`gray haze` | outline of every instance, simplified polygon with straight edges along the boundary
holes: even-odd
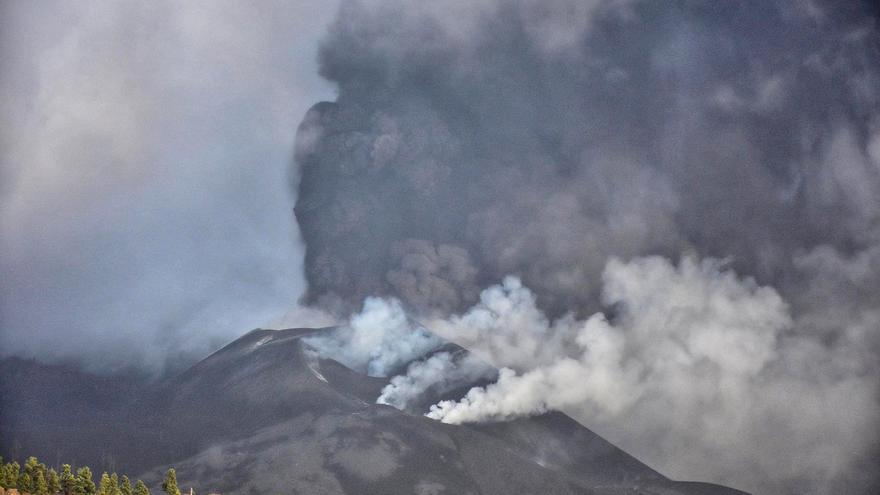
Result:
[[[339,86],[338,98],[310,109],[298,133],[296,213],[306,246],[307,301],[343,313],[357,310],[366,296],[393,296],[430,328],[506,367],[496,385],[474,390],[463,401],[438,404],[431,416],[449,422],[488,421],[562,408],[665,473],[688,479],[704,477],[764,493],[871,493],[876,487],[878,368],[880,352],[880,42],[875,11],[868,2],[449,1],[346,2],[319,50],[321,74]],[[534,298],[527,321],[514,328],[502,323],[521,306],[512,301],[487,310],[483,289],[506,280],[489,295],[517,282]],[[572,360],[568,368],[555,368],[557,360]],[[492,330],[506,346],[493,347]]]
[[[4,354],[70,359],[101,369],[135,366],[158,370],[189,353],[199,357],[246,330],[281,317],[305,288],[301,273],[302,254],[287,184],[295,127],[311,103],[332,96],[332,87],[317,76],[316,42],[335,12],[334,2],[263,2],[258,10],[245,2],[3,2],[0,8],[0,109],[0,280],[0,348]]]
[[[244,2],[3,2],[0,10],[0,353],[79,361],[96,370],[136,367],[158,370],[213,348],[245,329],[282,318],[296,327],[324,324],[323,310],[354,317],[314,348],[375,375],[398,373],[376,399],[400,407],[426,387],[448,389],[483,373],[443,353],[402,366],[439,343],[409,322],[413,318],[502,369],[496,382],[424,411],[447,423],[498,421],[561,408],[669,476],[725,482],[761,493],[876,493],[880,330],[880,54],[877,23],[869,2],[561,0],[456,0],[442,1],[345,1],[314,59],[316,41],[336,10],[332,2],[261,2],[259,10]],[[289,214],[294,200],[305,247],[305,280],[297,227]],[[293,304],[307,281],[308,310]],[[294,172],[287,170],[299,121]]]

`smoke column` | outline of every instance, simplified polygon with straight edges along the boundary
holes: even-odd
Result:
[[[880,291],[880,51],[876,12],[868,2],[540,1],[344,2],[320,49],[320,74],[338,86],[337,100],[313,106],[299,127],[296,155],[296,213],[305,245],[306,302],[344,315],[357,310],[367,296],[393,297],[429,328],[485,355],[503,369],[498,382],[456,401],[437,405],[435,416],[449,422],[493,420],[559,406],[672,477],[707,477],[764,493],[872,493],[878,485],[870,461],[876,456]],[[481,315],[502,315],[528,307],[504,345],[480,332]],[[535,392],[515,408],[506,387]],[[557,384],[591,378],[569,398]],[[478,407],[497,395],[495,413]],[[679,304],[664,298],[680,293]],[[493,298],[505,304],[490,310]]]
[[[723,269],[717,261],[684,258],[678,267],[657,256],[622,262],[612,258],[604,271],[602,301],[616,312],[612,321],[600,312],[580,321],[570,315],[551,321],[536,307],[534,294],[512,277],[484,291],[480,302],[463,314],[428,324],[440,334],[465,345],[502,368],[497,383],[472,389],[459,401],[448,400],[432,406],[427,416],[452,424],[502,420],[560,409],[651,460],[673,477],[701,476],[760,493],[860,493],[871,468],[856,466],[874,447],[878,397],[875,377],[870,373],[876,357],[863,349],[873,336],[864,329],[855,329],[832,344],[824,344],[814,336],[790,332],[795,324],[783,299],[772,289]]]

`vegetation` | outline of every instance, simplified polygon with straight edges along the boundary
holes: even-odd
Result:
[[[71,495],[74,493],[76,484],[76,478],[73,474],[72,469],[70,464],[62,464],[62,474],[60,475],[61,491],[64,495]]]
[[[77,475],[74,490],[74,495],[96,495],[96,486],[92,478],[92,473],[89,467],[82,467],[77,470]]]
[[[60,474],[53,468],[49,468],[35,457],[28,457],[23,466],[15,461],[7,463],[0,456],[0,486],[3,490],[16,489],[20,494],[41,495],[150,495],[150,491],[142,480],[137,479],[133,485],[129,476],[103,472],[96,487],[91,469],[85,465],[75,470],[70,464],[62,464]],[[175,469],[169,469],[162,487],[168,495],[181,495],[177,482]]]
[[[167,471],[165,479],[162,484],[162,490],[168,495],[181,495],[180,491],[177,484],[176,473],[175,469],[172,468]]]
[[[53,469],[50,468],[48,472],[48,478],[47,483],[48,493],[59,493],[61,490],[61,485],[58,473]]]
[[[124,474],[121,479],[121,484],[119,490],[122,495],[133,495],[133,490],[131,482],[129,478]]]

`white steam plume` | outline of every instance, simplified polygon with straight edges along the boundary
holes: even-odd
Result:
[[[376,402],[393,406],[399,409],[406,409],[411,402],[429,390],[442,394],[458,387],[472,384],[477,380],[483,378],[490,378],[494,373],[494,369],[471,353],[456,353],[443,351],[436,353],[425,359],[414,362],[408,366],[406,374],[393,377],[388,385],[384,387]]]
[[[354,370],[364,372],[371,376],[385,376],[409,362],[420,357],[442,345],[442,341],[423,328],[409,320],[399,302],[393,299],[387,301],[379,298],[367,298],[360,313],[351,316],[348,323],[335,329],[306,339],[306,343],[315,349],[321,357],[335,360]]]
[[[551,322],[536,306],[533,294],[513,277],[484,291],[478,304],[462,315],[429,323],[438,334],[473,348],[502,369],[496,384],[471,389],[461,401],[444,401],[432,406],[428,416],[449,423],[492,421],[562,409],[671,476],[679,476],[672,466],[691,473],[700,472],[709,479],[768,493],[780,493],[795,485],[809,487],[810,493],[829,493],[824,482],[846,476],[853,463],[871,447],[872,429],[878,418],[876,380],[853,363],[869,362],[868,332],[852,330],[832,344],[821,342],[816,334],[794,331],[801,323],[790,316],[788,306],[773,288],[759,286],[750,278],[741,279],[714,260],[699,261],[685,257],[677,267],[662,257],[644,257],[627,262],[611,259],[604,270],[603,303],[616,309],[611,321],[599,312],[583,321],[567,316]],[[751,479],[742,477],[742,466],[750,466]]]

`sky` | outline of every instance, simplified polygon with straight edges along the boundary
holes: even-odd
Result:
[[[296,128],[307,109],[317,101],[334,98],[334,87],[317,74],[317,40],[334,14],[335,2],[320,1],[264,2],[259,10],[243,2],[211,1],[177,2],[3,2],[0,18],[0,104],[3,122],[0,131],[0,347],[5,354],[80,362],[94,369],[109,370],[133,367],[155,371],[203,355],[249,329],[279,321],[303,291],[302,250],[292,212],[290,162]]]

